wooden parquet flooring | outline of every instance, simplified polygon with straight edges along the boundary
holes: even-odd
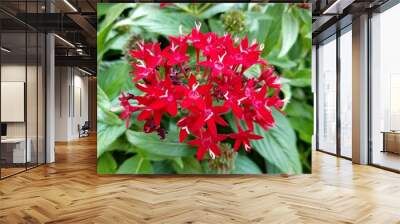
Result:
[[[5,177],[15,174],[19,172],[21,172],[25,170],[25,167],[21,168],[12,168],[14,167],[10,168],[8,167],[6,168],[1,168],[1,174],[3,178],[3,176]]]
[[[57,144],[56,163],[40,167],[7,179],[0,181],[0,223],[120,223],[281,223],[369,223],[373,224],[400,223],[400,175],[368,166],[352,165],[350,161],[336,158],[316,151],[313,155],[313,174],[286,177],[278,176],[189,176],[181,177],[159,176],[97,176],[96,171],[96,141],[94,136],[66,144]]]

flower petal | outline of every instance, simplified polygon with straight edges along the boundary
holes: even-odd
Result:
[[[157,127],[161,126],[160,125],[161,120],[162,116],[162,112],[158,111],[154,111],[154,121]]]
[[[210,150],[215,154],[213,155],[220,156],[221,155],[219,147],[215,144],[211,144],[210,146]]]
[[[140,121],[145,120],[149,118],[152,114],[151,110],[144,110],[138,115],[137,120]]]
[[[187,127],[183,128],[181,128],[179,136],[179,141],[182,142],[187,138],[189,134],[187,130]]]
[[[234,150],[237,151],[238,151],[239,147],[240,149],[241,141],[238,139],[236,139],[234,145]]]
[[[197,155],[197,160],[199,160],[199,161],[203,159],[205,152],[206,154],[207,149],[203,147],[199,146],[197,150],[196,157]]]
[[[166,106],[167,104],[167,102],[166,101],[162,99],[159,99],[157,100],[148,107],[153,110],[157,110],[162,108]]]
[[[177,115],[178,110],[176,101],[174,101],[170,102],[167,106],[167,110],[170,115],[174,117]]]
[[[213,136],[216,136],[217,134],[217,130],[216,125],[214,121],[215,120],[211,118],[211,120],[210,118],[207,122],[207,125],[208,129]]]

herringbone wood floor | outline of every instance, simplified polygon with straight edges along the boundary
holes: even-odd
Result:
[[[211,177],[196,176],[184,177],[97,176],[96,171],[96,139],[92,137],[80,141],[57,145],[57,163],[37,168],[16,176],[0,181],[0,223],[155,223],[364,223],[400,223],[400,175],[366,166],[353,165],[348,161],[317,152],[313,153],[313,174],[286,177],[276,176],[247,176]]]

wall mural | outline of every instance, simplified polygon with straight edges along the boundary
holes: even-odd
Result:
[[[97,7],[98,13],[97,53],[98,71],[98,86],[97,105],[98,109],[97,170],[99,174],[297,174],[311,173],[311,142],[313,131],[313,95],[311,91],[311,12],[309,4],[214,3],[99,3]]]

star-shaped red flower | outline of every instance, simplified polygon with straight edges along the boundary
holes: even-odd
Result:
[[[196,139],[187,142],[187,144],[194,146],[197,146],[197,153],[196,155],[198,160],[201,160],[204,156],[205,153],[208,152],[210,153],[211,157],[219,156],[220,154],[220,150],[218,144],[218,142],[225,140],[228,136],[220,134],[216,135],[211,134],[209,131],[200,131],[198,134]]]
[[[250,140],[256,140],[263,139],[263,137],[255,134],[250,130],[244,131],[242,128],[240,124],[237,125],[238,131],[238,133],[233,133],[229,135],[230,138],[235,139],[234,148],[235,152],[236,150],[237,152],[241,145],[243,145],[246,151],[248,151],[251,149]]]

